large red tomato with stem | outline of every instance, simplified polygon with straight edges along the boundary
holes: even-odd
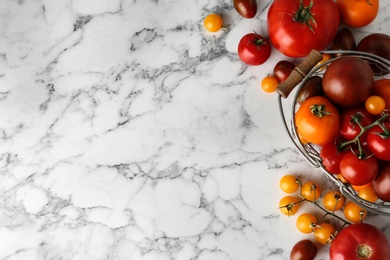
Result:
[[[343,228],[337,235],[331,245],[329,253],[331,260],[358,260],[362,259],[373,260],[379,260],[390,259],[390,246],[387,237],[375,226],[365,223],[356,223]]]
[[[340,17],[338,8],[334,0],[274,0],[269,9],[267,18],[268,24],[268,30],[272,44],[282,53],[289,57],[306,57],[312,49],[320,51],[326,48],[332,41],[336,35],[339,27]]]

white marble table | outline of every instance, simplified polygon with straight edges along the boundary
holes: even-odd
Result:
[[[265,19],[269,1],[261,1],[258,14],[254,19],[242,19],[233,9],[231,1],[125,0],[1,0],[0,8],[0,259],[63,259],[116,259],[149,260],[181,259],[216,260],[288,259],[291,248],[298,240],[311,237],[298,232],[295,227],[295,217],[288,218],[280,214],[276,204],[284,194],[278,189],[278,178],[287,173],[301,174],[327,185],[320,171],[311,167],[294,149],[283,128],[278,112],[277,95],[264,93],[259,87],[261,79],[270,72],[275,63],[284,57],[274,50],[267,64],[247,68],[238,58],[236,50],[239,37],[254,30],[261,34],[267,34]],[[388,17],[390,2],[381,0],[380,14],[373,24],[354,31],[358,40],[372,31],[390,34]],[[230,27],[229,31],[212,34],[205,32],[202,25],[203,16],[212,12],[221,13]],[[374,223],[390,237],[389,218],[369,216],[367,222]],[[327,247],[320,247],[317,259],[327,259]]]

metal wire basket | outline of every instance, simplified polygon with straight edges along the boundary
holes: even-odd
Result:
[[[316,168],[320,168],[328,179],[339,188],[341,193],[348,199],[359,205],[363,208],[373,213],[390,217],[390,202],[386,202],[379,200],[373,203],[358,197],[357,193],[350,184],[344,182],[338,178],[338,176],[327,171],[323,165],[318,146],[311,144],[303,144],[298,137],[295,125],[295,113],[299,106],[297,100],[299,92],[302,87],[310,77],[317,76],[322,77],[329,65],[338,58],[348,56],[359,57],[367,62],[372,66],[377,66],[379,73],[375,74],[376,79],[389,77],[390,69],[390,61],[375,55],[369,53],[353,51],[324,51],[322,52],[312,51],[291,73],[288,79],[278,87],[277,92],[279,93],[278,102],[280,113],[286,130],[295,147],[298,151],[306,160],[310,164]],[[336,57],[320,65],[316,65],[322,58],[322,53],[327,53]],[[290,93],[293,94],[293,98],[288,98]]]

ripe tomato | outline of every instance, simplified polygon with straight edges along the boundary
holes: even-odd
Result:
[[[331,224],[327,223],[320,223],[322,224],[318,224],[314,229],[314,236],[318,243],[319,242],[321,244],[326,244],[331,242],[332,241],[332,237],[336,230]]]
[[[338,191],[330,191],[326,193],[323,198],[323,204],[325,208],[329,211],[333,212],[339,210],[343,207],[345,200],[344,196]]]
[[[314,182],[310,181],[303,184],[302,183],[301,192],[302,197],[310,201],[314,201],[320,198],[321,192],[321,188]]]
[[[334,50],[356,50],[357,47],[355,38],[351,30],[347,28],[341,28],[343,29],[339,30],[335,37],[331,46],[331,49]]]
[[[204,20],[204,27],[207,31],[212,32],[217,32],[222,28],[223,24],[223,20],[221,16],[217,14],[210,14],[206,16]]]
[[[326,96],[336,104],[342,107],[351,107],[363,104],[366,100],[373,92],[374,74],[369,64],[360,58],[348,56],[342,56],[330,64],[323,77],[323,89]]]
[[[390,202],[390,162],[382,162],[380,165],[380,169],[377,176],[371,183],[371,185],[375,192],[378,197],[382,200],[388,202]]]
[[[345,24],[346,26],[354,28],[359,28],[367,25],[371,23],[376,17],[378,13],[379,7],[379,0],[337,0],[336,2],[339,9],[340,13],[341,22]]]
[[[387,237],[379,229],[372,225],[365,223],[359,223],[350,225],[342,229],[337,235],[331,245],[329,253],[331,260],[359,260],[363,259],[372,260],[379,260],[390,259],[390,246]]]
[[[375,121],[373,115],[368,112],[363,106],[358,106],[356,107],[348,108],[344,109],[340,115],[340,134],[347,140],[354,140],[361,131],[361,129],[358,124],[358,123],[364,127],[369,125]],[[360,137],[360,141],[363,142],[367,139],[367,133],[363,133]]]
[[[341,160],[347,152],[347,150],[340,150],[337,145],[336,140],[332,140],[321,147],[320,154],[320,156],[322,160],[322,164],[328,172],[335,174],[340,174],[340,164]]]
[[[274,92],[278,86],[279,83],[278,83],[277,79],[273,76],[266,76],[261,82],[261,87],[265,92],[270,93]]]
[[[309,213],[304,213],[297,217],[296,224],[297,229],[303,233],[308,234],[313,232],[313,229],[317,220],[315,216],[313,214]]]
[[[388,60],[390,60],[390,36],[385,34],[379,33],[374,33],[367,36],[360,41],[357,47],[358,52],[359,51],[366,52],[374,54],[384,58]],[[374,71],[375,75],[385,75],[389,73],[390,73],[389,69],[376,65],[372,64],[371,66]]]
[[[272,44],[282,53],[287,56],[294,57],[306,57],[312,49],[320,51],[326,48],[331,42],[337,33],[339,26],[339,12],[336,4],[330,0],[274,0],[269,9],[267,17],[268,25],[268,30]]]
[[[257,11],[257,0],[234,0],[233,3],[234,6],[236,10],[239,14],[245,18],[252,18],[256,15]]]
[[[362,221],[366,216],[366,210],[361,207],[355,203],[351,201],[349,201],[349,202],[345,204],[343,213],[346,219],[353,223],[358,223]]]
[[[323,145],[330,141],[334,139],[338,132],[340,122],[340,118],[339,113],[335,106],[326,98],[321,96],[315,96],[307,99],[301,104],[297,111],[295,115],[295,123],[298,133],[306,140],[314,144]]]
[[[271,51],[271,46],[268,40],[260,35],[253,33],[249,33],[242,37],[238,45],[238,54],[241,60],[246,64],[254,66],[263,64],[270,57]]]
[[[279,202],[279,208],[282,213],[288,216],[290,216],[296,214],[299,208],[298,200],[296,197],[292,196],[284,196]]]
[[[298,182],[296,177],[292,175],[284,175],[279,181],[279,186],[281,189],[283,191],[287,193],[293,193],[298,190],[299,186]]]
[[[382,97],[375,95],[371,95],[365,102],[365,107],[367,111],[371,114],[375,115],[379,115],[385,109],[386,105],[385,101]]]
[[[378,197],[371,185],[367,185],[365,186],[359,190],[358,195],[361,198],[367,201],[371,202],[375,202],[378,198]]]
[[[390,79],[380,79],[375,81],[373,86],[374,90],[374,94],[379,96],[383,98],[385,101],[387,110],[388,109],[390,109]]]
[[[317,248],[316,244],[311,241],[312,240],[305,239],[296,243],[293,247],[290,254],[290,260],[314,260],[316,255],[317,255]]]
[[[340,170],[342,175],[349,184],[359,186],[367,184],[374,180],[377,175],[379,167],[378,161],[375,156],[370,156],[366,158],[361,159],[350,150],[342,159],[340,163]]]
[[[304,101],[310,97],[317,96],[323,96],[322,79],[322,77],[318,76],[313,76],[309,78],[305,81],[305,82],[301,87],[298,94],[297,99],[297,103],[302,105],[303,101]]]
[[[278,61],[276,65],[274,66],[273,73],[275,77],[278,81],[280,83],[285,81],[290,74],[293,69],[294,71],[295,66],[293,63],[287,60],[280,60],[282,61]]]
[[[368,131],[367,140],[367,144],[368,148],[378,159],[386,161],[390,161],[390,122],[384,122],[384,129],[378,126],[375,126]]]

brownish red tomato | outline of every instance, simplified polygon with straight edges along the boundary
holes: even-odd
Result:
[[[384,106],[388,109],[390,109],[390,79],[380,79],[375,81],[373,87],[374,91],[374,95],[375,94],[383,98],[385,101],[386,106]]]
[[[378,174],[376,178],[371,182],[371,185],[375,192],[378,197],[382,200],[388,202],[390,202],[390,162],[382,162],[380,165],[380,169]]]
[[[305,239],[296,243],[293,247],[290,254],[290,260],[314,260],[316,255],[317,255],[317,248],[316,244],[311,241],[312,240]]]
[[[234,0],[233,3],[234,6],[236,10],[242,17],[247,18],[252,18],[256,16],[258,6],[257,5],[257,0]]]
[[[273,73],[275,77],[278,81],[280,83],[285,81],[295,67],[295,65],[291,62],[287,60],[279,60],[274,67],[273,72]]]
[[[390,60],[390,36],[385,34],[379,33],[373,33],[363,38],[359,43],[356,50],[369,53],[374,54],[383,58]],[[390,73],[389,69],[384,67],[372,64],[371,66],[373,70],[376,75],[385,75],[389,73]]]

